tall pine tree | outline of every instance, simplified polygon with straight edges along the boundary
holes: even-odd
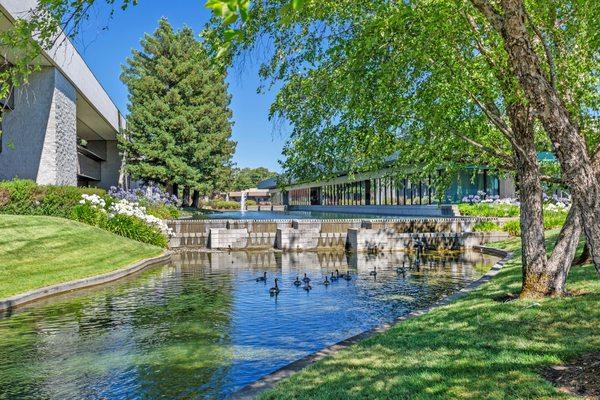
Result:
[[[136,179],[160,182],[166,185],[179,185],[206,194],[221,190],[223,171],[229,169],[236,144],[231,139],[231,112],[229,108],[230,98],[223,70],[211,61],[200,42],[195,39],[194,33],[188,26],[176,32],[164,17],[153,35],[147,34],[141,41],[141,50],[134,50],[123,69],[121,78],[129,90],[127,129],[120,139],[121,150],[126,154],[126,170]]]

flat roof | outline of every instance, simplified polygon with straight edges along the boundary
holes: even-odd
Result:
[[[114,136],[124,125],[125,121],[120,111],[69,39],[61,32],[52,48],[43,52],[43,56],[50,64],[58,69],[71,83],[76,89],[83,103],[87,105],[101,117],[103,121],[98,121],[98,126],[94,127],[102,136]],[[31,15],[31,11],[37,7],[37,0],[0,0],[0,11],[12,22],[17,19],[26,19]],[[113,131],[111,135],[107,128]]]

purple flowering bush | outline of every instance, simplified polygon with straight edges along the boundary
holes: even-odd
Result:
[[[152,183],[133,189],[126,190],[112,186],[108,193],[112,197],[121,200],[126,200],[132,203],[136,203],[146,208],[147,213],[161,219],[169,219],[178,218],[180,214],[178,207],[179,201],[176,196],[170,194],[157,185]]]

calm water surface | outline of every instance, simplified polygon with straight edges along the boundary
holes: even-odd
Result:
[[[313,253],[285,254],[269,252],[242,253],[184,253],[176,255],[173,262],[113,285],[56,298],[44,304],[36,305],[0,320],[0,399],[221,399],[248,383],[310,353],[427,305],[463,287],[483,274],[496,260],[479,254],[467,253],[444,257],[434,254],[426,257],[420,265],[402,273],[396,271],[396,265],[411,262],[405,254],[370,255],[320,254]],[[338,281],[327,287],[322,284],[323,276],[336,269],[352,272],[352,282]],[[305,272],[312,278],[313,290],[309,292],[291,285],[296,276]],[[281,292],[276,298],[268,295],[275,276],[280,278]],[[269,274],[267,283],[257,283],[254,279],[265,271]],[[376,265],[378,273],[376,278],[368,274]]]
[[[209,219],[247,219],[260,220],[283,219],[372,219],[389,218],[391,216],[366,214],[329,212],[307,211],[289,211],[285,212],[265,211],[227,211],[225,212],[218,212],[207,214],[204,216]],[[393,219],[402,218],[401,216],[394,216]]]

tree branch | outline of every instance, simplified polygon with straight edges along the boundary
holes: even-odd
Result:
[[[547,175],[540,175],[540,179],[543,181],[552,183],[564,185],[564,181],[563,179]]]
[[[463,12],[463,17],[466,19],[474,34],[475,43],[478,50],[486,60],[489,66],[496,69],[496,63],[491,57],[488,50],[485,47],[480,37],[480,33],[476,23],[473,17],[465,12]]]
[[[471,0],[471,2],[475,8],[479,10],[494,27],[497,31],[501,31],[503,23],[503,19],[502,15],[495,10],[491,3],[487,0]]]
[[[494,149],[488,146],[482,144],[462,134],[455,133],[456,135],[475,147],[488,153],[495,157],[503,160],[509,163],[508,165],[513,169],[514,167],[513,159],[509,156],[505,154],[501,153]]]
[[[523,6],[524,13],[526,17],[529,22],[532,29],[542,44],[546,57],[550,71],[549,72],[550,75],[549,78],[551,86],[556,90],[556,70],[554,58],[549,45],[543,36],[542,33],[537,26],[536,26],[524,7]]]

